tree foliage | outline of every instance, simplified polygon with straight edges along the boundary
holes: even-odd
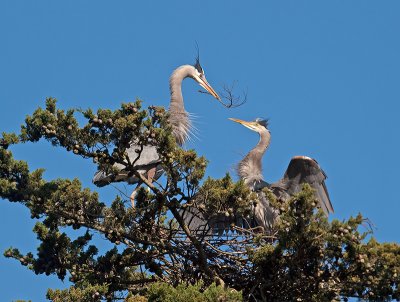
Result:
[[[270,191],[264,189],[271,202],[281,213],[273,234],[266,234],[258,229],[242,229],[232,226],[232,230],[223,234],[205,233],[199,236],[185,224],[182,213],[187,207],[194,207],[209,217],[224,217],[234,222],[237,216],[251,219],[253,205],[257,207],[257,194],[252,193],[242,182],[233,182],[229,175],[217,180],[210,178],[202,182],[208,161],[191,150],[184,150],[176,146],[167,122],[168,115],[163,108],[153,107],[142,109],[140,101],[124,104],[115,111],[100,109],[96,111],[72,109],[65,111],[58,108],[55,99],[48,98],[45,108],[39,108],[31,115],[27,117],[18,134],[3,134],[0,143],[0,197],[26,206],[37,223],[33,230],[40,242],[36,253],[22,253],[16,248],[11,247],[4,252],[5,257],[14,258],[37,274],[54,274],[63,280],[67,278],[74,284],[67,290],[48,290],[47,298],[53,301],[93,301],[123,299],[127,301],[238,301],[331,301],[356,297],[372,301],[400,300],[399,283],[400,249],[398,244],[377,242],[364,225],[368,222],[360,215],[341,221],[328,221],[321,211],[316,210],[316,204],[311,187],[305,186],[302,192],[285,202],[276,199]],[[122,164],[129,173],[140,178],[149,190],[139,190],[134,208],[125,196],[119,194],[111,201],[100,201],[97,193],[83,187],[78,179],[64,179],[44,180],[42,168],[31,172],[26,162],[14,159],[10,148],[13,144],[38,142],[45,139],[55,146],[92,161],[101,169],[110,173],[115,172],[114,163]],[[128,159],[126,151],[132,140],[140,145],[136,151],[139,158],[145,144],[156,145],[165,174],[161,180],[151,183],[134,169],[135,160]],[[98,250],[94,234],[99,234],[115,246],[109,250]],[[86,120],[84,124],[77,122],[79,113]]]

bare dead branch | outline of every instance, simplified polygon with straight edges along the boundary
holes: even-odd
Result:
[[[223,87],[223,91],[218,93],[221,97],[221,100],[218,100],[224,107],[229,108],[235,108],[240,106],[247,102],[247,90],[242,92],[241,94],[237,95],[234,94],[234,90],[237,83],[237,81],[235,81],[230,85],[224,84]],[[206,94],[211,94],[208,92],[203,90],[199,90],[198,92]],[[226,102],[222,101],[226,99]]]

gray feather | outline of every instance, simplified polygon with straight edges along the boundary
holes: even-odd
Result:
[[[205,238],[203,237],[212,235],[212,231],[208,222],[204,215],[198,208],[194,207],[186,207],[186,208],[179,211],[180,214],[183,218],[185,225],[187,226],[191,233],[196,235],[196,237]]]
[[[279,181],[271,185],[271,188],[278,197],[284,200],[295,194],[300,192],[304,183],[308,183],[315,191],[315,197],[318,201],[319,205],[326,215],[335,212],[329,197],[328,191],[326,187],[325,181],[327,177],[326,175],[319,165],[314,159],[304,156],[296,156],[291,159],[283,178]]]

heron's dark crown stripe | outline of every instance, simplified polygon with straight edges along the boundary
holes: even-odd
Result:
[[[268,129],[269,124],[269,120],[267,119],[261,118],[257,118],[253,121],[263,126]]]
[[[196,70],[200,73],[204,73],[203,69],[200,64],[199,59],[200,58],[196,58],[196,62],[194,66]]]

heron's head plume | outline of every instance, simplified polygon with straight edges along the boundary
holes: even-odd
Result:
[[[258,118],[257,118],[253,121],[246,121],[234,118],[228,118],[233,121],[241,124],[247,128],[253,131],[260,133],[266,131],[268,131],[269,133],[268,124],[268,119]]]
[[[200,64],[199,57],[200,56],[197,56],[195,64],[192,66],[194,67],[192,72],[189,76],[193,78],[199,85],[207,91],[218,100],[220,100],[221,99],[217,93],[211,86],[207,81],[206,77],[205,76],[204,70]]]
[[[196,57],[196,61],[194,65],[194,66],[196,70],[199,74],[203,74],[204,76],[204,71],[200,63],[199,58],[200,57]]]
[[[199,52],[200,54],[199,47],[197,41],[196,42],[196,47],[197,55],[195,60],[195,64],[193,65],[195,68],[199,73],[204,75],[204,71],[200,64],[200,56]]]

